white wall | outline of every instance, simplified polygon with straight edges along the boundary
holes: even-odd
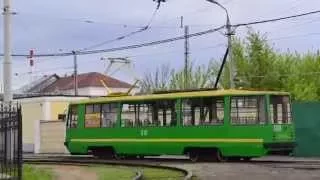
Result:
[[[62,97],[56,96],[58,97],[39,97],[19,99],[15,99],[14,101],[18,102],[21,104],[22,112],[22,116],[23,138],[23,151],[26,152],[33,152],[38,150],[39,146],[38,142],[40,141],[39,137],[40,129],[39,124],[40,120],[52,120],[51,117],[52,111],[54,107],[50,106],[55,102],[69,102],[84,99],[88,99],[85,97]]]
[[[107,90],[103,87],[88,87],[86,88],[79,88],[78,90],[78,94],[81,96],[106,96],[107,94]],[[129,88],[110,88],[112,92],[127,92]],[[61,91],[62,93],[73,94],[74,94],[74,89],[70,90]],[[131,93],[138,91],[136,90],[138,89],[134,88]]]

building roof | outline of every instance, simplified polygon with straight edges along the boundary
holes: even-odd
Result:
[[[169,99],[184,98],[205,97],[213,97],[230,96],[228,95],[234,96],[238,96],[259,95],[267,95],[265,94],[272,95],[291,95],[287,92],[277,91],[269,91],[249,90],[227,89],[229,90],[210,90],[186,92],[176,92],[172,93],[156,94],[143,95],[131,96],[108,97],[102,97],[94,98],[87,100],[83,100],[72,102],[72,104],[93,103],[107,102],[126,101],[138,101],[143,100],[145,101],[150,100]]]
[[[104,87],[101,82],[102,79],[108,87],[111,88],[130,88],[132,85],[114,78],[102,74],[97,72],[92,72],[88,73],[80,74],[77,76],[78,80],[78,88],[95,87]],[[59,78],[54,82],[42,90],[42,92],[50,92],[63,90],[67,90],[74,89],[74,76],[69,76],[67,77],[61,77]]]
[[[41,91],[42,89],[47,87],[49,85],[54,82],[58,79],[59,79],[59,76],[55,74],[51,75],[46,75],[32,82],[21,87],[13,93],[19,94],[28,93],[42,92]]]

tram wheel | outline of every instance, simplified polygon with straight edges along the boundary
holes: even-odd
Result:
[[[215,158],[217,162],[225,162],[226,160],[226,159],[222,154],[220,150],[217,150],[215,154],[217,155],[215,155],[216,157]]]
[[[125,158],[121,155],[114,153],[113,158],[117,160],[121,160]]]
[[[251,159],[251,157],[243,157],[242,160],[246,162],[249,162]]]
[[[190,152],[189,154],[189,158],[192,162],[196,162],[199,161],[199,156],[197,152]]]

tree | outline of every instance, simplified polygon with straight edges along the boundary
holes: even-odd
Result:
[[[236,87],[251,88],[262,90],[277,90],[290,92],[294,100],[305,101],[311,101],[320,100],[320,60],[319,51],[314,53],[310,52],[303,54],[289,51],[285,53],[278,52],[272,48],[269,44],[266,36],[254,31],[250,30],[244,40],[237,38],[233,38],[232,47],[233,60],[236,68],[236,77],[239,81],[236,82]],[[192,62],[189,62],[187,71],[188,73],[187,79],[185,79],[184,70],[180,69],[176,71],[168,66],[163,66],[154,73],[146,73],[141,85],[143,91],[147,92],[151,92],[155,90],[183,89],[204,88],[213,87],[215,81],[222,61],[217,61],[212,59],[208,65],[196,65]],[[228,61],[225,66],[218,86],[225,89],[229,88],[230,81],[229,75]]]
[[[170,68],[171,67],[167,64],[165,65],[160,66],[162,67],[155,69],[157,70],[153,73],[151,72],[147,72],[144,76],[142,80],[140,82],[141,92],[146,93],[150,93],[154,91],[155,90],[167,90],[169,87],[171,79],[174,74],[174,69]]]
[[[178,90],[187,89],[206,88],[213,87],[216,75],[218,71],[218,64],[212,60],[208,65],[196,65],[192,62],[188,63],[187,75],[187,79],[185,79],[185,71],[183,67],[177,71],[171,68],[167,65],[162,65],[160,69],[158,67],[154,74],[150,72],[145,73],[144,77],[140,83],[141,91],[145,93],[149,93],[154,91],[165,90]]]

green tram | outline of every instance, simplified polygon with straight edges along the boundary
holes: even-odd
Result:
[[[99,157],[110,158],[137,157],[167,155],[186,155],[193,161],[204,159],[211,159],[215,161],[231,160],[249,160],[254,157],[259,157],[271,154],[289,155],[295,147],[295,135],[291,112],[290,95],[284,92],[242,90],[197,90],[199,91],[155,93],[148,95],[138,95],[132,96],[124,95],[95,98],[71,103],[68,108],[65,145],[71,154],[77,155],[92,154]]]

